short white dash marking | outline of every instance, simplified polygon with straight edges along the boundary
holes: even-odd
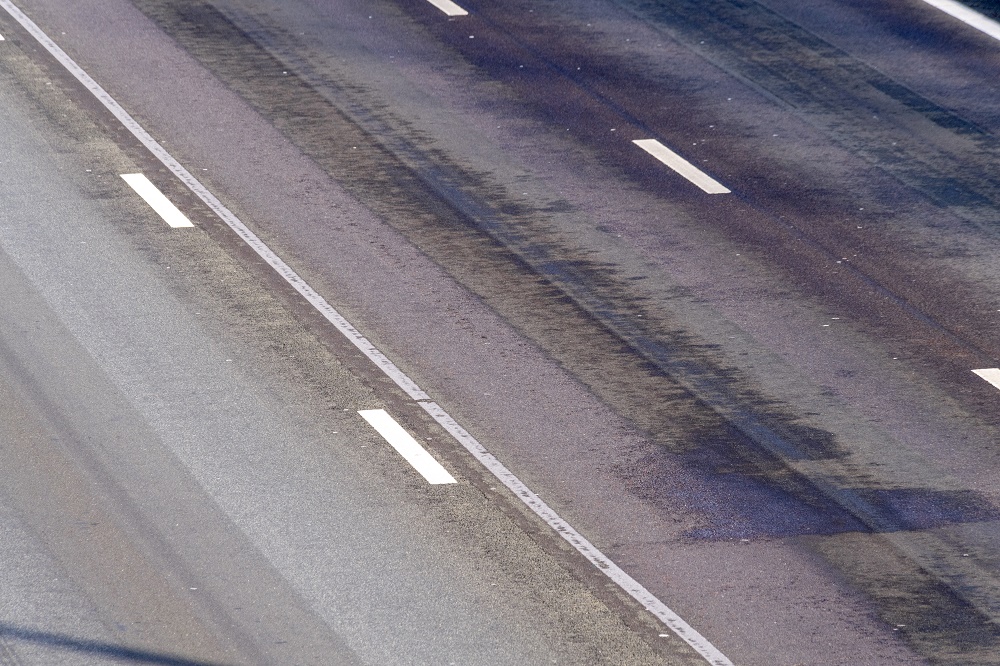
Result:
[[[4,37],[1,34],[0,37],[0,41],[5,41]]]
[[[598,570],[660,620],[713,666],[733,666],[732,662],[699,633],[656,597],[609,559],[536,495],[510,470],[501,463],[443,409],[431,400],[426,393],[322,297],[162,146],[105,90],[28,17],[9,0],[0,0],[0,7],[15,19],[146,147],[155,156],[250,247],[337,329],[443,427],[490,472]]]
[[[1000,389],[1000,368],[989,368],[987,369],[974,369],[973,372],[977,375],[997,388]]]
[[[461,16],[468,15],[467,11],[455,3],[450,0],[428,0],[428,2],[436,7],[449,16]]]
[[[700,170],[685,159],[654,139],[633,140],[632,142],[707,193],[712,194],[721,194],[730,193],[730,190]]]
[[[446,470],[408,433],[383,409],[374,410],[359,410],[358,413],[407,461],[431,484],[449,484],[457,482],[450,473]]]
[[[122,174],[121,176],[153,209],[170,226],[175,228],[188,227],[194,227],[193,223],[172,203],[142,174]]]
[[[985,16],[954,0],[923,0],[928,4],[999,41],[1000,39],[1000,23]]]
[[[437,404],[431,401],[418,401],[422,408],[430,415],[506,487],[568,543],[600,571],[661,621],[702,656],[711,666],[733,666],[732,662],[701,634],[610,559],[559,515]]]

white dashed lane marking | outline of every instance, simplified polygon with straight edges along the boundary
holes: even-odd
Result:
[[[721,194],[730,193],[730,190],[655,139],[633,140],[632,142],[707,193],[712,194]]]
[[[428,0],[428,2],[436,7],[449,16],[461,16],[468,15],[467,11],[455,3],[450,0]]]
[[[660,600],[613,562],[562,518],[440,407],[407,375],[393,363],[274,252],[142,127],[121,105],[10,0],[0,0],[0,6],[22,26],[83,85],[159,160],[251,248],[309,302],[336,328],[429,414],[506,487],[599,571],[661,621],[713,666],[732,666],[732,662],[713,645]]]
[[[922,0],[928,4],[999,41],[1000,39],[1000,23],[989,18],[954,0]]]
[[[449,484],[457,482],[452,475],[439,463],[404,429],[385,411],[381,409],[363,410],[357,411],[385,440],[431,484]]]
[[[998,389],[1000,389],[1000,368],[989,368],[987,369],[975,369],[971,371]]]
[[[171,202],[142,174],[122,174],[121,176],[169,226],[176,228],[193,227],[193,223]]]

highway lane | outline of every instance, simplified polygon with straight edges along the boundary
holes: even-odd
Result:
[[[330,352],[260,280],[199,229],[169,227],[128,186],[120,174],[148,173],[153,181],[164,180],[150,156],[104,127],[79,90],[40,65],[30,43],[5,23],[0,86],[0,191],[0,281],[0,390],[3,396],[0,508],[4,565],[0,596],[3,664],[198,663],[509,663],[611,662],[662,663],[672,648],[657,653],[565,570],[559,555],[546,552],[526,536],[515,515],[503,511],[468,480],[468,463],[447,463],[459,482],[430,486],[371,429],[357,410],[384,409],[397,414],[420,439],[430,439],[426,421],[367,384]],[[206,212],[185,202],[186,214],[203,223]],[[683,650],[677,660],[695,663]]]
[[[989,174],[991,142],[988,64],[996,47],[903,2],[884,10],[900,41],[926,55],[918,78],[884,68],[894,50],[857,49],[887,38],[854,12],[855,23],[774,15],[756,4],[602,3],[477,6],[461,25],[422,5],[289,3],[138,4],[193,56],[244,98],[235,98],[126,5],[73,10],[39,1],[36,11],[108,85],[194,164],[206,164],[219,190],[400,363],[574,524],[740,663],[915,663],[905,644],[938,663],[991,663],[994,652],[995,550],[995,392],[969,370],[996,360],[993,198]],[[710,200],[629,145],[651,133],[701,165],[736,194]],[[970,52],[965,61],[929,48],[943,31]],[[940,92],[956,68],[981,85]],[[914,40],[903,28],[933,22],[933,36]],[[844,13],[850,4],[827,3],[828,11]],[[490,309],[449,281],[455,278]]]

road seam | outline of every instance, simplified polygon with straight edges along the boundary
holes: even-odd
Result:
[[[734,666],[727,657],[665,604],[615,564],[555,512],[436,403],[410,378],[369,341],[345,318],[274,252],[142,127],[123,107],[26,15],[9,0],[0,0],[0,5],[91,93],[167,168],[326,319],[402,389],[525,504],[576,550],[644,608],[659,619],[712,666]]]

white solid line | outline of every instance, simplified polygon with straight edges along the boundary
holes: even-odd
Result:
[[[712,194],[719,194],[730,193],[729,189],[725,187],[655,139],[633,140],[632,142],[707,193]]]
[[[733,666],[732,662],[720,651],[671,609],[612,561],[561,517],[494,456],[437,404],[431,401],[420,401],[419,404],[503,484],[576,550],[649,612],[658,618],[677,635],[713,666]]]
[[[989,368],[987,369],[976,369],[971,371],[1000,390],[1000,368]]]
[[[449,16],[461,16],[468,15],[468,12],[455,3],[450,0],[427,0],[433,5]]]
[[[729,659],[659,600],[615,565],[535,495],[446,412],[430,400],[429,396],[317,293],[258,237],[141,127],[117,102],[35,24],[9,0],[0,0],[0,5],[95,96],[113,115],[225,223],[363,353],[413,399],[417,401],[447,431],[479,460],[507,487],[516,492],[518,497],[611,580],[662,621],[713,666],[733,666]]]
[[[170,227],[176,228],[193,227],[193,223],[149,181],[145,175],[140,174],[121,174],[122,177]]]
[[[424,392],[328,303],[205,187],[167,151],[98,84],[43,31],[9,0],[0,0],[0,5],[13,17],[80,82],[162,163],[211,209],[264,260],[362,352],[414,400],[430,399]]]
[[[922,0],[926,3],[980,31],[995,39],[1000,41],[1000,23],[983,15],[964,5],[954,0]]]
[[[360,410],[358,412],[385,440],[431,484],[447,484],[456,483],[454,477],[439,463],[408,433],[384,409]]]

